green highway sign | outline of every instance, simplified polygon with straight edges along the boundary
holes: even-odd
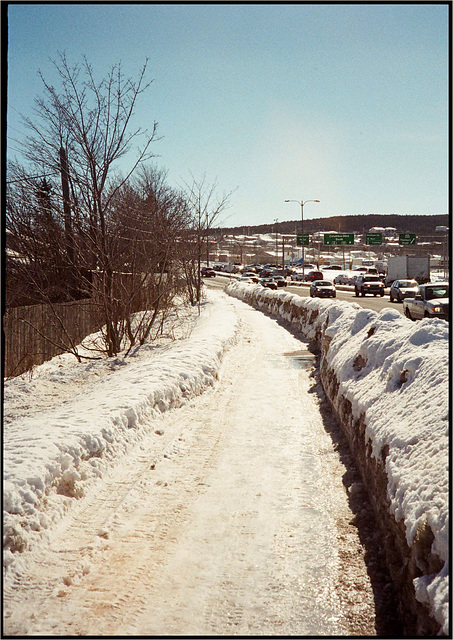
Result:
[[[382,245],[382,233],[380,233],[374,232],[376,233],[367,233],[366,236],[366,245]]]
[[[296,239],[296,245],[298,246],[302,246],[302,234],[300,233],[298,233]],[[304,241],[303,244],[304,246],[308,246],[309,244],[309,234],[304,233],[303,236]]]
[[[402,233],[404,234],[399,234],[399,245],[415,245],[416,243],[416,234],[414,233]]]
[[[332,234],[324,234],[324,245],[354,245],[354,234],[346,233],[336,233]]]

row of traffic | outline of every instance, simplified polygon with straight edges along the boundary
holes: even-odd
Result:
[[[438,318],[449,319],[449,282],[437,282],[420,285],[414,280],[398,280],[393,282],[389,292],[390,302],[403,302],[403,312],[409,319]],[[364,274],[357,277],[354,284],[354,292],[356,297],[370,294],[383,297],[385,292],[384,285],[378,276],[371,274]],[[287,280],[282,276],[276,276],[268,278],[261,278],[252,272],[246,273],[239,278],[240,282],[251,284],[259,284],[267,288],[276,290],[287,285]],[[309,292],[310,297],[331,298],[336,298],[336,291],[335,282],[323,279],[316,279],[311,282]]]

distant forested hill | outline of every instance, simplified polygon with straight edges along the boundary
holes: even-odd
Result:
[[[422,235],[435,233],[436,226],[449,226],[449,214],[421,215],[375,214],[362,214],[364,215],[336,216],[324,218],[304,219],[304,231],[309,234],[318,231],[327,231],[364,233],[375,227],[396,227],[397,232],[404,233],[410,232]],[[249,234],[266,233],[274,231],[281,233],[292,233],[300,231],[301,222],[300,218],[289,221],[284,221],[273,224],[267,224],[251,226],[244,226],[228,228],[222,227],[222,233],[243,234]]]

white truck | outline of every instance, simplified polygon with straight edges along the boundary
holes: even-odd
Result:
[[[415,279],[420,285],[430,281],[430,256],[413,256],[403,255],[405,256],[388,257],[386,284],[388,286],[396,280],[403,279]]]

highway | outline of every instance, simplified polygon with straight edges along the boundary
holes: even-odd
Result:
[[[356,297],[353,289],[347,290],[339,289],[337,286],[337,299],[349,302],[355,302],[364,308],[371,309],[379,312],[384,308],[389,307],[397,310],[402,314],[402,303],[390,303],[389,296],[387,293],[383,297],[370,295]],[[297,294],[303,296],[309,296],[309,285],[290,285],[285,287],[285,291]]]
[[[349,302],[355,302],[364,308],[374,310],[378,312],[385,308],[392,308],[398,311],[402,314],[402,303],[390,303],[388,292],[382,297],[375,297],[371,295],[356,297],[353,289],[347,289],[342,285],[337,286],[337,299]],[[309,297],[309,284],[302,284],[289,283],[283,290],[305,297]],[[218,275],[214,278],[205,279],[204,282],[209,286],[217,288],[224,288],[232,278],[228,276]]]

